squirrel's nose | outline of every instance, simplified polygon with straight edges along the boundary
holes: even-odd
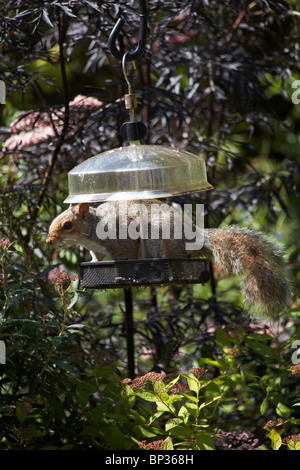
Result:
[[[51,244],[53,243],[53,239],[48,235],[46,239],[46,243]]]

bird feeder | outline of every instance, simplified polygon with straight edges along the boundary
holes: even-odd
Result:
[[[141,201],[147,199],[164,198],[209,190],[213,188],[207,180],[205,160],[202,155],[194,155],[184,150],[157,145],[144,145],[140,143],[146,134],[146,128],[143,123],[135,121],[134,112],[136,100],[126,73],[126,63],[134,61],[139,58],[145,48],[147,23],[147,10],[145,0],[139,0],[140,16],[139,40],[136,51],[121,53],[116,46],[116,40],[124,23],[123,18],[118,20],[110,35],[108,43],[111,52],[116,58],[121,60],[124,77],[128,85],[128,92],[125,96],[125,107],[129,110],[130,122],[125,122],[120,129],[120,134],[127,145],[98,154],[82,162],[68,173],[69,194],[64,203],[101,203],[106,201],[131,200]],[[81,263],[79,280],[82,288],[97,289],[123,288],[125,293],[127,342],[129,373],[130,378],[134,376],[134,356],[132,294],[132,287],[182,285],[208,282],[210,278],[210,265],[208,260],[187,258],[163,259],[145,259],[141,249],[141,259],[129,260],[116,260]]]
[[[141,140],[146,136],[146,126],[142,123],[134,120],[134,111],[136,104],[135,95],[131,89],[131,84],[127,77],[126,63],[137,59],[143,52],[146,40],[147,12],[145,1],[140,0],[140,23],[139,42],[135,52],[122,54],[116,47],[116,39],[124,23],[124,19],[119,19],[109,37],[109,47],[115,57],[122,60],[123,75],[128,85],[128,93],[125,97],[125,105],[130,114],[130,122],[125,122],[120,129],[120,135],[130,144],[103,152],[82,162],[68,173],[69,194],[64,203],[99,203],[107,201],[134,200],[138,201],[176,196],[213,189],[207,180],[204,156],[192,154],[184,150],[157,145],[142,145]],[[156,286],[176,284],[206,283],[210,278],[209,264],[207,260],[199,259],[140,259],[138,260],[118,260],[82,263],[80,269],[80,283],[82,287],[98,289],[123,287]]]
[[[88,159],[71,170],[68,175],[69,195],[65,201],[67,203],[77,203],[84,202],[91,203],[115,200],[139,200],[170,197],[185,194],[211,189],[211,185],[207,182],[205,162],[203,157],[194,155],[186,151],[157,145],[143,145],[134,140],[130,145],[106,151]]]

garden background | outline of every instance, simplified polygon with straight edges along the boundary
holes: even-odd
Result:
[[[123,145],[118,131],[128,116],[122,99],[127,91],[121,65],[109,52],[107,38],[119,15],[126,20],[118,46],[124,51],[136,49],[139,26],[138,1],[37,1],[8,0],[0,4],[0,79],[6,84],[6,102],[0,106],[1,193],[0,246],[1,287],[0,339],[6,346],[6,364],[0,364],[0,449],[73,449],[202,449],[300,449],[299,364],[300,319],[297,301],[299,290],[299,214],[300,92],[300,9],[297,1],[216,1],[210,0],[148,1],[149,19],[146,49],[130,79],[138,96],[136,115],[149,129],[143,143],[175,146],[206,157],[208,180],[215,190],[174,199],[178,203],[204,203],[206,228],[234,224],[260,230],[284,244],[294,288],[290,306],[276,323],[250,316],[243,308],[238,278],[226,276],[212,264],[212,280],[204,286],[184,287],[179,299],[173,289],[140,289],[133,292],[135,357],[134,375],[128,372],[126,320],[123,291],[80,291],[77,279],[79,262],[90,258],[82,248],[56,249],[45,243],[50,221],[67,207],[62,203],[68,194],[67,172],[90,156]]]

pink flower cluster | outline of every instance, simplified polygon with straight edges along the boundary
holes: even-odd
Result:
[[[139,445],[140,449],[145,450],[165,450],[166,444],[164,440],[157,440],[150,443],[146,443],[148,442],[146,440],[142,440],[144,441],[139,442]]]
[[[300,364],[292,366],[291,367],[290,369],[292,374],[294,375],[298,375],[299,374],[300,376]]]
[[[287,437],[283,439],[283,442],[287,444],[288,444],[292,443],[289,441],[294,441],[292,442],[296,443],[300,442],[300,434],[295,435],[294,433],[294,435],[290,435]]]
[[[278,417],[277,422],[273,421],[274,420],[270,420],[265,424],[265,428],[267,429],[271,429],[274,428],[278,426],[282,426],[284,423],[284,422],[280,417],[279,419]]]
[[[153,382],[151,383],[160,382],[164,382],[166,375],[164,372],[159,373],[153,372],[149,372],[143,376],[135,378],[134,380],[128,379],[129,378],[122,380],[124,381],[121,382],[130,384],[130,387],[133,388],[144,389],[148,381]]]
[[[4,142],[3,146],[2,155],[7,152],[21,151],[21,149],[42,143],[54,138],[61,133],[64,124],[65,108],[64,106],[56,110],[46,112],[32,111],[23,113],[11,123],[10,128],[11,136]],[[102,102],[95,98],[78,95],[69,104],[70,113],[69,126],[71,134],[74,135],[80,124],[81,120],[86,118],[93,110],[97,110],[103,106]]]
[[[57,286],[62,287],[67,284],[68,285],[69,285],[78,278],[78,276],[74,276],[69,274],[66,270],[62,270],[58,268],[54,268],[49,274],[48,277],[48,281],[54,285]]]
[[[140,389],[145,389],[148,381],[154,383],[161,382],[167,384],[171,377],[164,372],[156,373],[158,372],[149,372],[144,375],[140,377],[133,379],[127,378],[122,380],[122,384],[128,384],[131,388]],[[172,394],[180,393],[184,393],[189,390],[189,386],[184,383],[177,382],[170,390]],[[206,374],[207,370],[200,368],[193,368],[188,372],[194,375],[198,379]]]
[[[0,248],[4,251],[6,251],[10,243],[9,239],[5,238],[1,238],[0,241]]]
[[[190,370],[189,373],[193,374],[195,377],[199,379],[200,377],[205,375],[207,371],[203,368],[194,368]]]

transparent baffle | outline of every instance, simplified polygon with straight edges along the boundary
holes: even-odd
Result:
[[[212,189],[211,185],[207,182],[205,159],[201,156],[195,155],[183,150],[155,145],[144,145],[137,143],[131,143],[130,145],[106,151],[88,159],[77,166],[68,173],[69,195],[65,201],[66,203],[97,202],[112,200],[137,200],[167,197]]]
[[[68,173],[69,195],[64,203],[93,203],[117,200],[138,200],[142,206],[143,199],[162,198],[208,190],[214,188],[207,182],[205,159],[201,156],[194,155],[184,150],[155,145],[143,145],[138,142],[131,142],[129,145],[103,152],[82,162]],[[83,288],[101,289],[121,287],[155,286],[172,284],[201,283],[208,282],[210,275],[207,260],[195,259],[145,259],[145,240],[141,239],[140,246],[140,256],[138,260],[117,260],[81,263],[80,276],[80,283]],[[143,212],[141,208],[140,218]]]

